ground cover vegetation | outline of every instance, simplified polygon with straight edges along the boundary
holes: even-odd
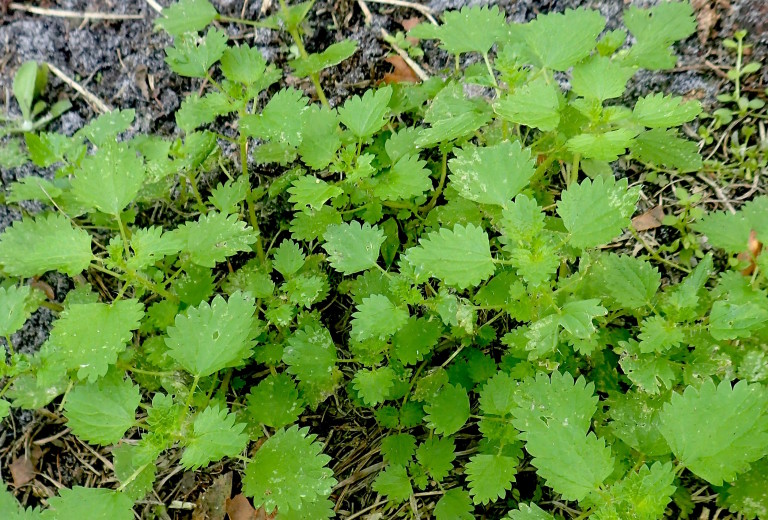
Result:
[[[33,93],[42,71],[26,64],[13,88],[24,115],[23,136],[2,153],[7,165],[56,166],[56,178],[26,177],[7,188],[6,203],[39,202],[45,210],[25,216],[0,234],[0,335],[6,340],[0,370],[0,419],[16,408],[60,407],[73,433],[88,444],[111,446],[116,488],[64,488],[42,508],[23,508],[7,490],[0,489],[3,518],[134,518],[134,504],[153,490],[158,457],[174,457],[183,468],[201,470],[225,458],[241,473],[242,493],[279,520],[333,518],[337,482],[322,440],[302,419],[336,398],[373,417],[382,432],[380,468],[371,484],[389,517],[552,519],[563,515],[600,519],[653,519],[691,514],[695,489],[709,485],[720,505],[745,518],[768,518],[768,362],[768,257],[759,253],[768,234],[768,197],[756,197],[732,212],[703,212],[683,189],[676,194],[691,207],[665,219],[681,236],[659,250],[649,247],[631,224],[644,182],[661,183],[673,176],[710,169],[748,177],[766,160],[752,130],[731,139],[741,154],[726,164],[699,154],[699,145],[680,130],[698,118],[702,142],[730,123],[762,121],[765,103],[740,91],[741,81],[759,67],[744,60],[744,33],[725,43],[734,50],[733,91],[721,96],[722,109],[704,115],[699,102],[656,92],[624,105],[621,97],[636,71],[674,67],[673,44],[696,30],[690,5],[665,1],[650,9],[627,8],[622,29],[607,31],[601,14],[583,9],[541,15],[527,24],[508,23],[496,7],[474,7],[446,13],[440,25],[418,24],[408,35],[437,43],[457,60],[447,77],[378,87],[330,108],[321,84],[321,72],[354,54],[357,45],[345,40],[312,55],[303,48],[302,26],[313,4],[280,5],[276,14],[256,22],[221,17],[207,0],[180,0],[156,24],[175,38],[165,61],[177,75],[207,79],[204,91],[186,97],[175,117],[182,136],[126,135],[135,114],[126,108],[100,116],[70,137],[40,129],[68,106],[54,107],[39,121]],[[309,79],[317,104],[302,89],[280,86],[284,73],[246,44],[234,45],[214,23],[250,23],[288,33],[299,51],[290,74]],[[48,340],[33,356],[14,351],[12,336],[40,305],[59,313]],[[73,277],[74,287],[61,302],[51,300],[36,279],[51,270]],[[173,206],[180,220],[168,226],[153,221],[152,210],[159,203]],[[616,177],[613,166],[618,159],[640,165],[641,178]],[[265,164],[282,172],[268,184],[254,185],[252,171]],[[106,286],[94,288],[82,274],[98,272]],[[618,239],[628,236],[643,246],[632,254]],[[210,124],[230,120],[233,134],[218,133]],[[481,59],[463,69],[458,58],[469,52]],[[210,188],[199,181],[213,171],[221,180]],[[416,495],[435,498],[420,513]],[[222,151],[225,145],[240,151],[234,159]],[[469,96],[468,86],[481,87],[483,95]]]

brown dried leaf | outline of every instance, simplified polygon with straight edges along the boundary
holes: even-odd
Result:
[[[422,19],[418,17],[412,17],[402,20],[404,21],[400,22],[406,32],[408,31],[420,23],[421,23]],[[414,37],[405,37],[412,45],[418,44],[418,39]]]
[[[257,510],[253,508],[249,500],[243,494],[239,494],[234,497],[226,500],[226,511],[230,520],[275,520],[277,512],[269,514],[262,507]]]
[[[35,469],[31,460],[25,456],[20,458],[15,458],[10,465],[10,470],[14,486],[18,488],[33,480],[35,476]]]
[[[664,215],[663,207],[659,205],[637,216],[632,219],[632,226],[639,232],[657,228],[661,226]]]
[[[698,36],[699,40],[702,44],[706,43],[714,27],[720,18],[720,14],[716,11],[715,7],[719,2],[716,0],[692,0],[691,4],[695,12],[698,26]]]
[[[763,250],[763,245],[757,238],[756,230],[751,230],[747,245],[747,250],[740,253],[737,257],[740,262],[749,262],[749,265],[741,271],[741,274],[745,276],[750,276],[755,272],[757,258]]]
[[[192,515],[192,520],[224,520],[226,513],[227,515],[226,503],[232,492],[232,484],[233,474],[230,472],[216,478],[213,483],[198,499]]]
[[[396,83],[417,83],[421,80],[402,57],[396,55],[385,58],[385,60],[392,65],[394,69],[393,72],[384,74],[383,82],[387,84]]]

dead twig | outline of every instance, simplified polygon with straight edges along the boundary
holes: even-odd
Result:
[[[719,185],[714,181],[708,178],[702,174],[697,174],[697,178],[709,185],[713,189],[719,202],[721,202],[732,214],[736,213],[736,210],[725,195]]]
[[[425,6],[416,3],[403,0],[368,0],[366,1],[409,8],[413,9],[419,12],[427,18],[433,25],[438,25],[437,21],[432,14],[432,10]]]
[[[46,63],[51,72],[69,86],[81,95],[98,111],[102,113],[110,112],[112,109],[95,95],[73,80],[57,67],[49,62]]]
[[[147,4],[154,10],[159,13],[162,13],[163,8],[160,4],[155,1],[157,0],[146,0]]]
[[[81,12],[68,10],[45,8],[28,5],[13,2],[8,5],[9,9],[19,11],[45,16],[79,19],[94,20],[135,20],[144,18],[144,16],[139,14],[121,14],[111,13],[91,12],[85,11]]]

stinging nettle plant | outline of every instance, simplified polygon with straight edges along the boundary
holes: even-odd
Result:
[[[671,45],[695,31],[692,9],[685,2],[625,11],[625,30],[606,31],[603,16],[583,9],[541,15],[527,24],[509,24],[497,8],[468,8],[445,14],[444,24],[416,26],[410,35],[435,40],[451,55],[477,54],[483,61],[416,85],[394,85],[367,91],[331,109],[321,90],[319,72],[353,54],[354,43],[342,42],[315,56],[302,51],[301,25],[312,4],[280,5],[279,12],[258,25],[288,31],[299,49],[291,74],[311,78],[320,106],[296,88],[274,88],[284,74],[247,45],[232,46],[211,21],[238,22],[219,15],[206,0],[183,0],[166,10],[157,24],[175,37],[166,62],[179,75],[208,79],[208,92],[187,96],[176,116],[181,138],[144,135],[121,139],[135,117],[131,109],[104,114],[70,137],[46,132],[24,134],[31,160],[39,166],[58,166],[54,179],[27,177],[9,186],[8,202],[40,201],[47,210],[24,217],[0,234],[0,332],[8,349],[0,370],[0,418],[15,408],[37,409],[57,399],[73,433],[85,442],[111,447],[118,489],[64,488],[45,510],[22,510],[8,492],[0,492],[0,506],[23,518],[73,518],[86,510],[105,518],[131,518],[133,505],[154,488],[157,457],[173,457],[183,468],[198,469],[227,457],[243,471],[242,492],[282,519],[333,518],[335,477],[317,434],[299,425],[303,411],[319,409],[333,394],[366,411],[385,433],[379,447],[384,465],[371,486],[395,506],[422,490],[441,492],[433,511],[436,520],[471,519],[493,505],[513,519],[554,517],[537,505],[556,495],[596,519],[661,519],[672,502],[685,513],[694,481],[712,484],[724,506],[750,517],[763,515],[762,483],[768,474],[768,397],[764,364],[768,324],[766,257],[747,245],[768,237],[768,198],[756,198],[736,213],[707,214],[693,227],[736,268],[716,273],[714,255],[704,257],[673,284],[647,259],[609,252],[628,227],[643,186],[612,174],[617,158],[683,172],[702,166],[696,144],[680,136],[679,127],[701,113],[698,102],[652,93],[625,107],[622,95],[636,70],[674,67]],[[35,355],[14,351],[13,335],[41,304],[59,313],[47,341]],[[32,281],[51,270],[73,277],[74,287],[62,301],[51,301]],[[180,219],[165,227],[147,217],[157,203],[175,207]],[[222,140],[238,144],[241,173],[236,177],[218,147]],[[257,186],[253,174],[263,164],[278,164],[285,173]],[[213,131],[217,117],[236,120],[235,138]],[[522,498],[514,483],[523,478],[536,480],[535,498]],[[200,180],[220,170],[227,179],[209,190]],[[111,282],[97,292],[83,273],[95,273]],[[488,87],[487,97],[467,97],[466,84]]]

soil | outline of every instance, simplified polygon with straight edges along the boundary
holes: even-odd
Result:
[[[141,15],[142,19],[116,21],[71,19],[33,14],[12,8],[7,0],[0,0],[0,87],[8,100],[14,71],[26,60],[49,61],[113,108],[135,108],[137,117],[131,132],[173,134],[175,130],[174,114],[184,96],[201,88],[201,81],[182,78],[170,72],[164,61],[164,48],[172,42],[169,36],[152,28],[157,14],[145,0],[63,0],[24,4],[68,10]],[[768,56],[768,2],[761,0],[693,0],[699,9],[701,33],[678,46],[679,64],[675,71],[637,73],[626,94],[628,99],[656,90],[700,99],[706,108],[714,106],[716,95],[723,90],[722,72],[732,61],[719,43],[740,27],[749,30],[755,59]],[[111,485],[108,450],[92,451],[67,433],[55,408],[48,412],[16,412],[0,424],[0,480],[12,483],[11,464],[33,446],[37,447],[36,478],[13,493],[31,505],[40,503],[39,497],[54,495],[56,485]],[[359,43],[358,53],[325,75],[321,79],[331,104],[338,105],[350,95],[379,82],[392,67],[383,60],[392,52],[380,35],[382,27],[391,33],[402,30],[402,22],[420,14],[412,9],[368,1],[372,17],[367,25],[359,4],[353,0],[317,0],[309,19],[310,32],[305,41],[309,52],[322,50],[329,44],[349,37]],[[326,451],[334,457],[337,480],[351,482],[335,494],[341,518],[374,504],[376,497],[366,473],[376,462],[375,439],[365,437],[376,429],[371,417],[332,401],[321,414],[302,419],[322,439],[331,441]],[[470,5],[498,4],[511,21],[528,21],[540,13],[582,6],[598,9],[608,20],[609,29],[618,26],[625,6],[655,4],[654,0],[509,0],[494,2],[478,0],[431,0],[423,3],[437,15],[445,10]],[[179,473],[174,465],[161,463],[158,473],[165,486],[136,510],[174,501],[195,502],[218,474],[227,470],[222,463],[200,473]],[[46,95],[51,100],[67,96],[74,107],[46,129],[71,135],[97,114],[89,103],[52,75]],[[268,60],[280,65],[290,56],[290,43],[285,34],[224,23],[230,38],[258,46]],[[48,309],[40,309],[12,339],[20,352],[35,352],[47,337],[53,317]],[[260,0],[213,0],[220,14],[255,19],[264,16]],[[438,74],[451,60],[431,43],[424,43],[425,56],[418,60],[429,74]],[[28,166],[11,171],[0,169],[0,181],[4,185],[27,175],[49,175],[53,172]],[[49,275],[41,280],[50,285],[59,301],[73,285],[65,276]],[[20,217],[19,211],[0,205],[0,231]],[[164,517],[193,518],[192,512],[171,508]],[[312,91],[311,83],[288,78],[288,82]],[[751,87],[765,90],[768,72]],[[256,175],[280,173],[257,170]],[[532,493],[520,482],[523,493]]]

